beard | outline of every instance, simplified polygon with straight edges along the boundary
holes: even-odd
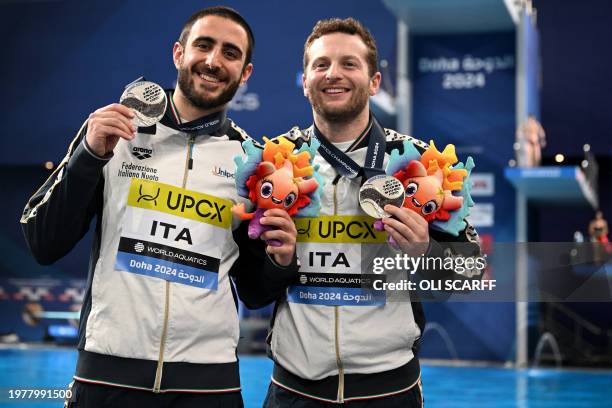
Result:
[[[224,90],[217,97],[212,97],[204,90],[197,90],[192,75],[195,71],[195,67],[192,69],[182,66],[178,71],[177,85],[187,100],[193,105],[201,109],[214,109],[223,106],[231,101],[238,89],[240,84],[240,78],[235,79],[228,82]],[[219,70],[214,70],[208,69],[204,72],[216,77]]]
[[[335,123],[344,123],[354,119],[355,117],[365,109],[369,98],[368,90],[362,87],[360,88],[355,88],[352,95],[345,105],[332,107],[326,105],[321,94],[320,95],[317,91],[308,93],[308,98],[315,112],[328,122]]]

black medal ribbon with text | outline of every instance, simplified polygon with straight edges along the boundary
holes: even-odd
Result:
[[[383,166],[386,144],[385,132],[374,116],[370,113],[370,120],[365,132],[368,144],[364,166],[360,166],[345,153],[332,144],[320,131],[314,124],[313,128],[312,136],[321,143],[318,150],[322,157],[341,175],[350,179],[361,177],[361,185],[368,179],[377,175],[385,174]]]

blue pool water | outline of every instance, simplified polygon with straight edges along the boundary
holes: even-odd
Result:
[[[612,407],[612,371],[592,371],[541,369],[518,370],[501,368],[483,368],[434,366],[424,364],[422,375],[427,408],[448,407],[458,408],[489,407],[502,408],[506,407],[553,408]],[[0,353],[0,406],[8,408],[45,407],[61,407],[60,401],[36,402],[15,401],[8,398],[8,390],[12,388],[64,388],[70,380],[76,363],[76,351],[61,349],[2,349]],[[245,407],[260,407],[266,392],[272,365],[266,357],[242,356],[241,361],[241,375]]]

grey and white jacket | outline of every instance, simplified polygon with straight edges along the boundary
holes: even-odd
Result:
[[[236,194],[233,156],[243,154],[241,143],[250,137],[222,113],[197,120],[208,130],[199,134],[180,131],[169,107],[161,122],[149,128],[140,128],[132,141],[120,140],[110,157],[101,158],[90,152],[85,141],[87,122],[81,128],[60,165],[27,203],[21,222],[29,247],[39,263],[50,264],[68,253],[87,231],[95,217],[95,232],[79,329],[79,355],[75,379],[80,381],[161,392],[174,391],[217,392],[240,391],[236,349],[239,336],[237,302],[230,276],[234,278],[241,299],[250,307],[260,307],[272,301],[286,284],[282,280],[293,276],[298,267],[295,263],[285,268],[278,267],[265,254],[263,242],[247,240],[246,229],[231,217],[230,205],[246,200]],[[274,275],[279,287],[267,283],[269,275]]]
[[[372,228],[373,219],[361,210],[358,200],[361,179],[342,177],[319,153],[314,160],[325,182],[321,198],[321,215],[317,218],[298,221],[298,253],[301,265],[298,279],[289,286],[285,296],[278,301],[269,336],[270,352],[275,364],[272,381],[276,385],[307,397],[323,401],[339,403],[400,393],[416,385],[420,377],[420,369],[416,355],[425,323],[422,306],[418,300],[405,298],[401,301],[377,300],[359,296],[361,285],[359,275],[364,272],[362,265],[364,254],[376,245],[385,244],[385,236]],[[456,237],[429,229],[431,239],[427,255],[441,257],[458,251],[454,244],[473,255],[479,254],[478,238],[474,229],[469,226]],[[424,142],[385,128],[387,153],[396,148],[401,150],[403,140],[410,140],[421,153],[427,146]],[[342,146],[348,156],[361,166],[365,160],[369,136],[366,132],[350,146]],[[305,130],[294,128],[283,136],[292,140],[299,146],[304,143],[311,143],[312,127]],[[451,278],[446,274],[441,274],[442,279]]]

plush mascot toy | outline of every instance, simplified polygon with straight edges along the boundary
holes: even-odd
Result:
[[[466,227],[465,219],[474,203],[471,197],[471,183],[469,177],[474,166],[473,158],[468,157],[465,164],[458,162],[454,145],[447,145],[442,152],[438,151],[433,141],[430,141],[429,147],[421,155],[410,141],[404,141],[402,154],[396,149],[391,152],[391,157],[386,168],[386,174],[394,176],[403,184],[405,191],[403,206],[418,214],[430,223],[432,228],[456,236]],[[383,231],[383,224],[381,220],[377,220],[374,225],[377,230]],[[393,244],[392,239],[388,241]]]
[[[245,159],[239,156],[233,158],[237,166],[236,173],[236,184],[239,195],[249,199],[256,207],[255,211],[251,213],[246,211],[244,203],[232,206],[232,212],[242,220],[250,220],[248,234],[251,239],[256,239],[264,232],[274,228],[260,224],[260,220],[266,210],[276,208],[283,209],[291,216],[317,216],[320,208],[320,194],[319,187],[322,183],[316,168],[311,165],[318,146],[315,141],[309,147],[306,143],[295,153],[295,145],[284,137],[280,137],[274,140],[265,139],[263,151],[250,140],[243,142],[243,147],[247,155]],[[279,240],[269,240],[266,244],[277,247],[281,244]]]

